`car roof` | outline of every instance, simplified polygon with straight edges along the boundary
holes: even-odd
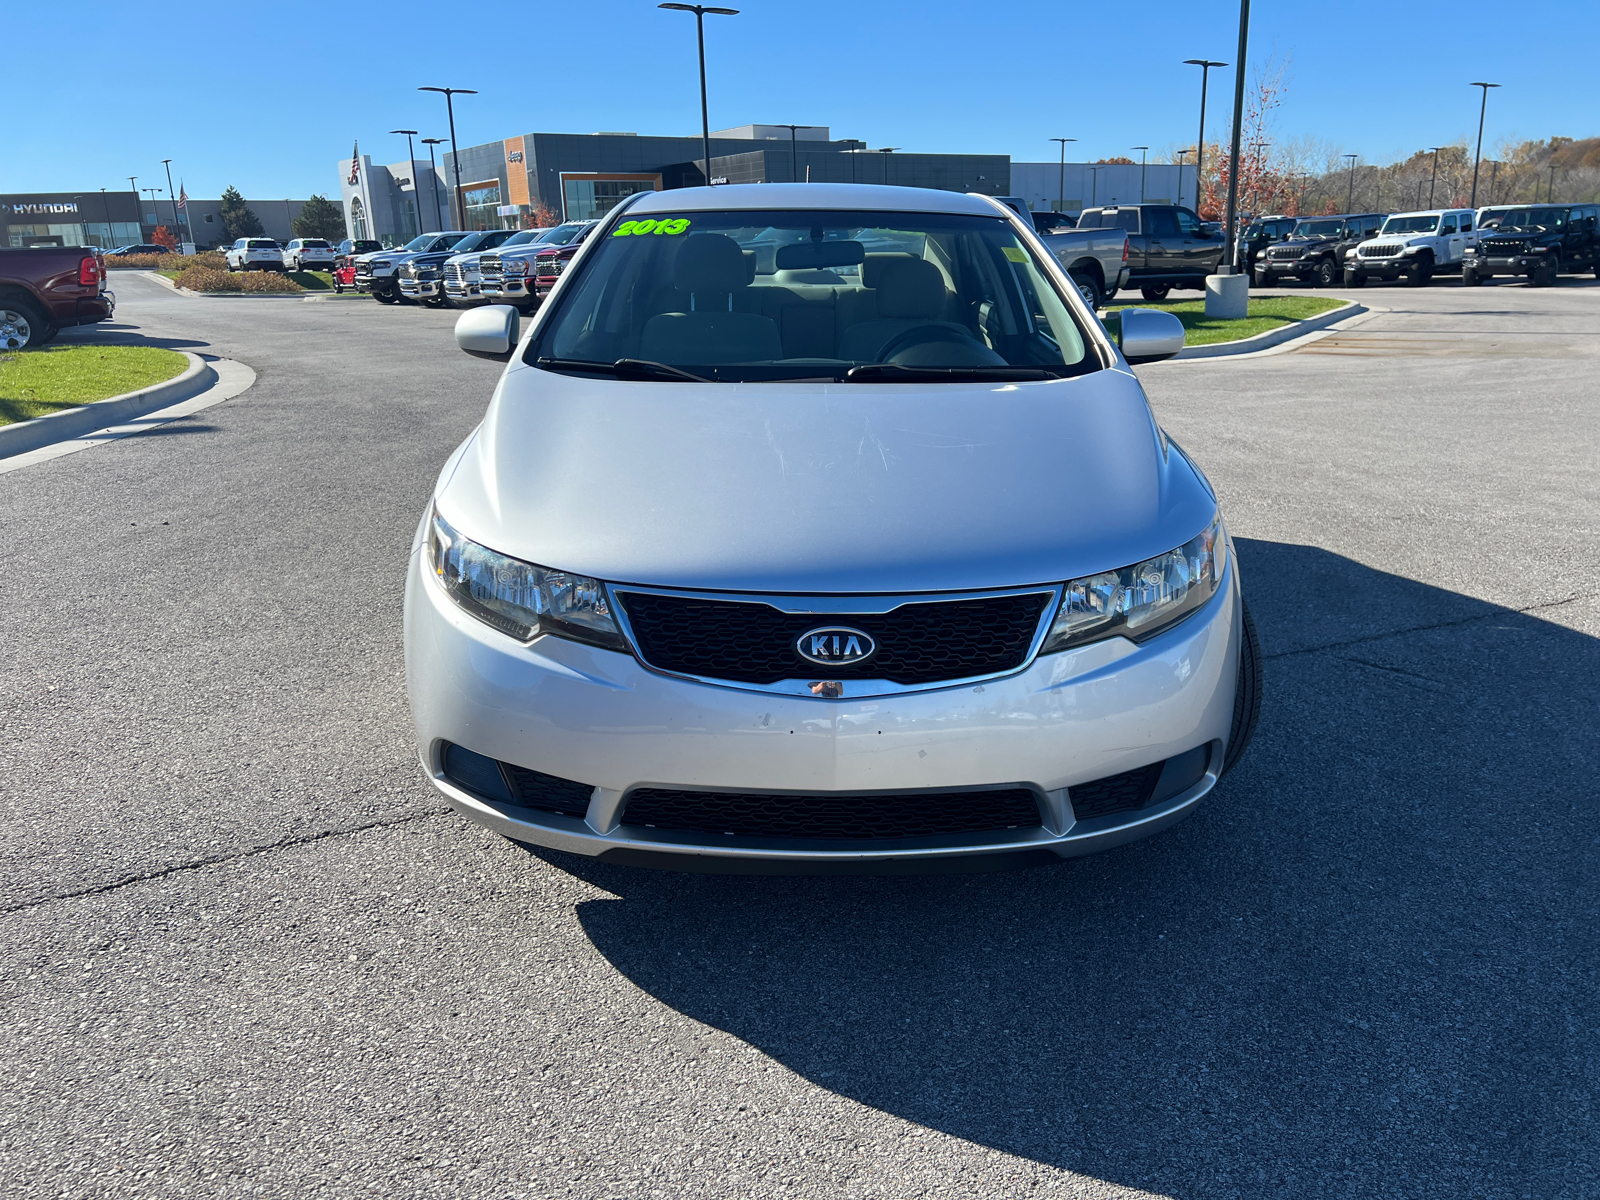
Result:
[[[687,188],[645,194],[627,209],[629,217],[661,212],[830,209],[864,211],[903,211],[998,216],[995,204],[989,198],[936,189],[864,184],[802,183],[776,183]]]
[[[1418,210],[1386,214],[1390,217],[1437,216],[1465,213],[1472,213],[1476,210],[1468,208],[1445,208],[1444,209]]]

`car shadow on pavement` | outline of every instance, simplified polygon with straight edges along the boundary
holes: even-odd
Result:
[[[1593,1196],[1600,1160],[1595,1121],[1600,821],[1596,821],[1600,641],[1553,623],[1378,571],[1316,548],[1241,540],[1237,549],[1268,656],[1262,726],[1249,756],[1187,823],[1139,844],[1035,870],[987,876],[804,878],[664,874],[537,852],[615,896],[581,903],[578,916],[591,943],[634,984],[683,1014],[740,1038],[815,1084],[910,1122],[1056,1167],[1174,1197]]]
[[[141,333],[138,326],[101,324],[63,329],[56,337],[60,345],[93,345],[150,346],[173,349],[193,349],[211,345],[205,339],[157,336]]]

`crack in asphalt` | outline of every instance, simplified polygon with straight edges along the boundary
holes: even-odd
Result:
[[[1267,660],[1348,648],[1415,633],[1462,626],[1510,615],[1526,615],[1600,597],[1600,592],[1573,595],[1560,600],[1542,602],[1519,608],[1498,608],[1492,612],[1454,620],[1366,635],[1361,637],[1272,653],[1262,656]],[[1373,666],[1377,664],[1363,662],[1362,665]]]
[[[446,805],[350,827],[320,831],[242,850],[189,861],[77,890],[7,905],[0,906],[0,917],[82,897],[108,893],[132,885],[159,879],[179,873],[246,859],[268,853],[314,843],[331,838],[378,829],[389,828],[445,814],[451,810]]]

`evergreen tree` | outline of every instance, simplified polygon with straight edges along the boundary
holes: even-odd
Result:
[[[336,242],[346,236],[345,218],[341,207],[322,195],[313,194],[302,207],[292,223],[292,232],[295,237],[306,238],[319,238]]]
[[[236,188],[230,185],[223,193],[219,205],[219,216],[222,223],[225,242],[230,243],[242,237],[265,237],[265,231],[259,219]]]

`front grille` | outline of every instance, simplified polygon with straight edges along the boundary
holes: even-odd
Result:
[[[536,274],[541,277],[553,277],[561,274],[566,264],[563,258],[554,255],[536,260]]]
[[[1279,246],[1269,249],[1267,257],[1273,261],[1292,261],[1298,259],[1303,252],[1303,248]]]
[[[1035,794],[1027,788],[914,794],[850,793],[800,794],[732,793],[641,788],[630,793],[623,816],[623,824],[722,836],[848,840],[868,840],[984,833],[1039,826],[1040,818]]]
[[[1360,247],[1358,253],[1361,258],[1395,257],[1401,254],[1403,246],[1399,244],[1375,244]]]
[[[657,669],[732,682],[771,684],[788,679],[882,679],[903,685],[925,684],[999,673],[1023,666],[1051,594],[1043,592],[904,604],[884,614],[786,613],[767,604],[617,590],[616,596],[628,617],[641,657]],[[804,632],[824,625],[845,625],[870,633],[879,647],[872,657],[860,664],[817,666],[799,657],[793,643]]]
[[[444,266],[443,273],[444,280],[448,282],[461,282],[463,275],[461,264],[450,262]]]
[[[1164,765],[1164,761],[1134,770],[1069,788],[1069,796],[1075,819],[1080,821],[1143,808],[1148,804]]]
[[[498,282],[502,277],[502,260],[496,255],[485,255],[479,259],[479,271],[481,279],[486,282]]]
[[[1527,248],[1527,243],[1520,239],[1498,238],[1490,238],[1480,241],[1480,249],[1496,255],[1511,255],[1525,252]]]

